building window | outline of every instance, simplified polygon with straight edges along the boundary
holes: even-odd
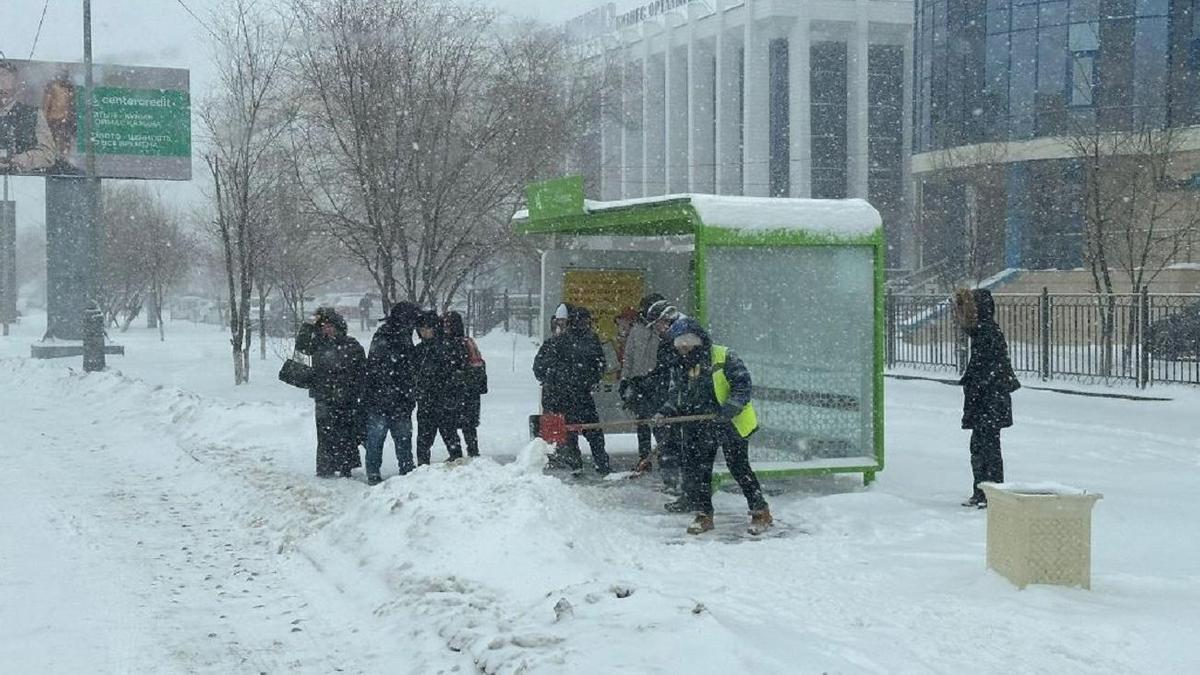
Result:
[[[771,40],[769,51],[769,195],[773,197],[787,197],[790,193],[790,154],[789,81],[788,44],[784,39]]]
[[[1099,21],[1090,21],[1070,24],[1068,39],[1068,47],[1070,54],[1067,84],[1067,98],[1071,106],[1076,107],[1094,106],[1094,92],[1096,84],[1095,62],[1099,48]]]
[[[847,51],[845,42],[818,42],[810,46],[810,62],[811,120],[812,196],[816,198],[842,199],[847,196]]]
[[[1095,52],[1073,52],[1071,59],[1071,69],[1069,70],[1068,93],[1070,105],[1075,107],[1090,106],[1094,105],[1095,71]]]

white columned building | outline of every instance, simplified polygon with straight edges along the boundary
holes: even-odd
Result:
[[[867,198],[883,213],[893,249],[907,248],[910,192],[912,33],[913,5],[909,0],[625,0],[602,4],[580,20],[597,17],[593,32],[611,36],[603,40],[608,57],[623,65],[622,115],[610,115],[601,123],[602,165],[590,175],[601,198],[630,198],[688,191],[773,197]]]

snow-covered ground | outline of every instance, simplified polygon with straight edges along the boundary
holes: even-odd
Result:
[[[276,382],[277,356],[255,364],[254,384],[233,388],[226,337],[217,327],[172,322],[164,344],[143,328],[121,337],[130,355],[111,358],[108,373],[82,374],[77,359],[38,363],[25,357],[43,327],[35,316],[0,342],[0,668],[13,673],[220,673],[659,672],[664,673],[1195,672],[1200,660],[1200,549],[1195,521],[1200,450],[1200,394],[1184,389],[1170,402],[1118,401],[1026,390],[1016,393],[1017,426],[1004,434],[1007,476],[1011,481],[1065,483],[1105,494],[1094,516],[1092,590],[1033,586],[1021,591],[984,567],[986,513],[958,507],[970,488],[966,433],[958,429],[960,391],[932,382],[888,381],[888,467],[869,490],[850,477],[773,485],[770,499],[783,535],[753,542],[735,534],[745,525],[744,502],[736,492],[718,495],[718,533],[695,539],[681,534],[688,518],[662,512],[663,497],[642,481],[568,483],[539,471],[536,451],[510,462],[527,445],[526,416],[537,408],[529,339],[496,333],[481,341],[493,389],[484,402],[483,450],[495,457],[452,469],[436,465],[369,489],[363,482],[314,478],[311,406],[303,393]],[[385,474],[395,472],[394,459],[385,455]]]

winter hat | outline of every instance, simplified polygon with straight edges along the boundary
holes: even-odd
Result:
[[[344,318],[332,307],[324,306],[316,309],[314,313],[314,325],[321,326],[327,324],[333,325],[339,332],[345,333],[347,330],[347,324]]]
[[[405,301],[394,304],[391,309],[389,315],[386,320],[397,324],[410,326],[416,323],[421,314],[421,309],[414,303]]]
[[[682,315],[677,308],[666,300],[661,300],[652,304],[647,310],[645,314],[645,320],[647,324],[652,324],[661,320],[668,321],[674,321]]]
[[[567,320],[569,317],[569,310],[568,306],[564,303],[560,303],[556,309],[553,318],[556,320]]]
[[[646,319],[648,310],[655,304],[665,299],[660,293],[653,293],[643,297],[639,304],[638,314],[642,321],[649,323]]]
[[[668,336],[672,341],[676,341],[687,336],[693,336],[697,338],[702,342],[708,337],[707,333],[703,327],[696,320],[689,317],[684,317],[675,321],[671,326],[668,332]]]

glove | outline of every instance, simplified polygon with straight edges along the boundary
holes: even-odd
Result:
[[[620,380],[618,390],[619,396],[623,401],[627,401],[627,399],[629,388],[629,384],[628,380],[623,379]]]
[[[743,407],[733,403],[724,403],[717,415],[717,418],[722,421],[729,422],[733,420],[742,411]]]

